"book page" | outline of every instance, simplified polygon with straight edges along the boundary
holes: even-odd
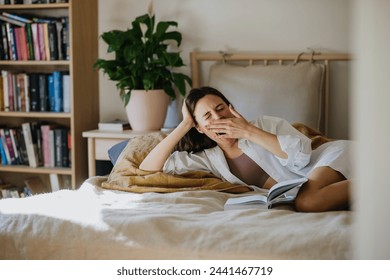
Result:
[[[225,210],[230,209],[236,209],[257,208],[261,208],[266,209],[267,207],[267,197],[263,195],[248,195],[250,196],[233,197],[228,199],[225,204],[224,207]]]
[[[297,178],[299,179],[294,179],[280,182],[274,185],[270,190],[268,196],[268,201],[271,201],[277,197],[293,188],[301,185],[307,181],[307,178]]]

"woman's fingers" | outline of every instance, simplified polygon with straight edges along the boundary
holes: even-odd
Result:
[[[207,129],[220,135],[221,138],[240,138],[245,137],[246,131],[248,126],[248,122],[243,118],[234,117],[232,118],[221,119],[215,120],[205,127],[207,128]]]
[[[226,133],[232,126],[229,124],[225,122],[223,123],[213,123],[209,125],[206,125],[206,129],[207,129],[214,132],[221,133]]]
[[[231,104],[229,104],[229,108],[231,112],[235,117],[244,119],[244,118],[241,114],[237,112]]]

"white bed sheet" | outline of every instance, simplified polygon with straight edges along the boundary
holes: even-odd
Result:
[[[223,211],[223,205],[230,194],[212,191],[179,192],[168,194],[149,193],[137,194],[103,189],[99,187],[106,177],[92,177],[83,183],[79,190],[66,190],[19,199],[0,199],[0,259],[351,259],[351,250],[352,212],[344,211],[321,213],[299,213],[286,209],[263,210],[255,209]]]

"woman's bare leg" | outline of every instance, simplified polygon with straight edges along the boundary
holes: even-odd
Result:
[[[344,210],[349,208],[349,180],[346,180],[342,174],[329,167],[317,167],[308,176],[309,181],[301,187],[296,198],[295,204],[297,211],[306,212],[317,212],[337,210]]]

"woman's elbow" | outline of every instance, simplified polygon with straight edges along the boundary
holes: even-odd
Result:
[[[161,166],[154,164],[149,163],[144,161],[139,165],[139,169],[144,171],[157,172],[162,171],[163,167],[164,166]]]

